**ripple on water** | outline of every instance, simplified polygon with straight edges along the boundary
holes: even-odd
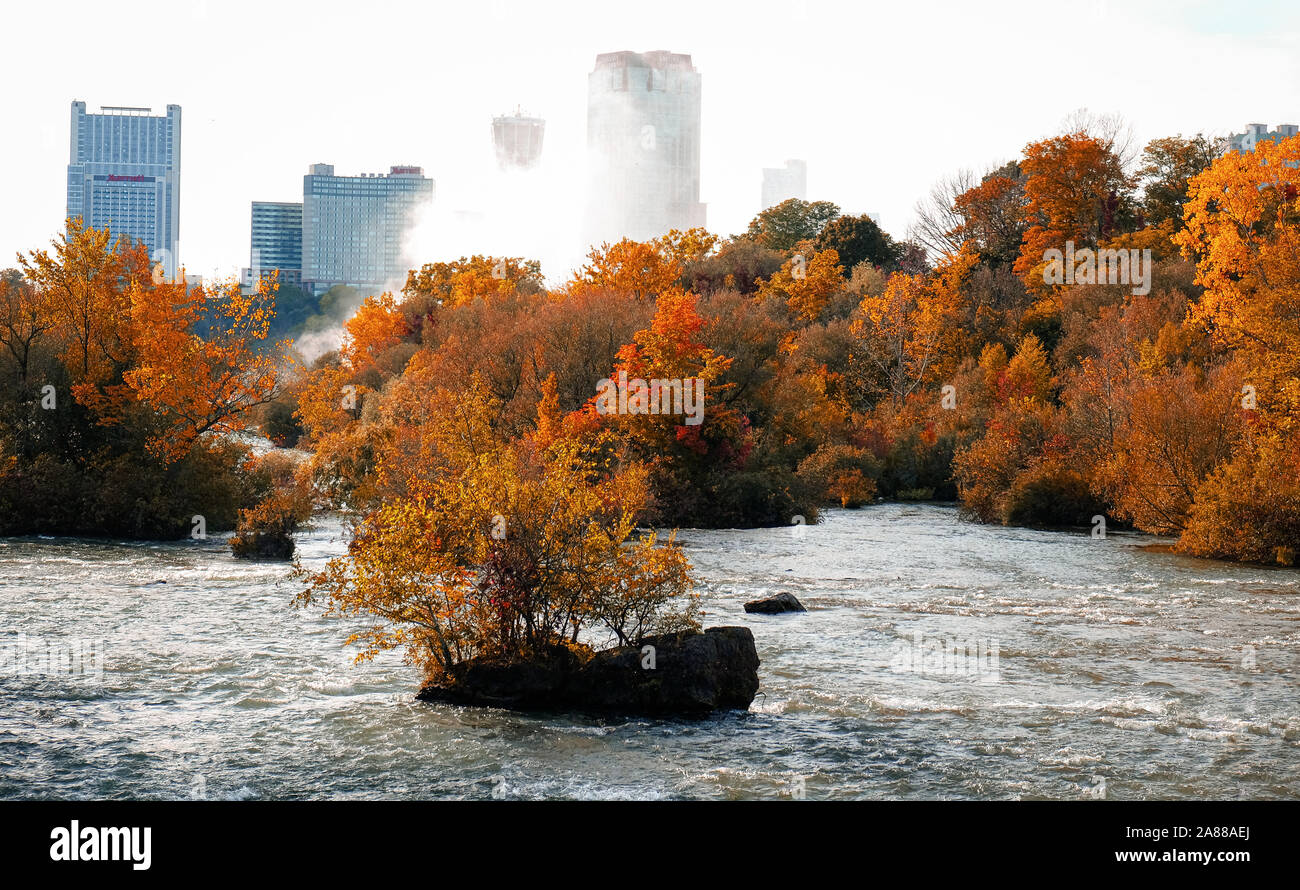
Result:
[[[685,721],[518,714],[417,702],[418,677],[396,652],[356,666],[340,644],[352,625],[288,607],[296,588],[279,565],[235,562],[219,541],[140,544],[57,538],[0,540],[0,647],[19,639],[105,641],[102,678],[0,674],[0,797],[55,797],[221,798],[784,798],[1082,798],[1095,795],[1103,776],[1108,797],[1283,797],[1300,795],[1300,709],[1293,689],[1300,662],[1300,572],[1222,565],[1144,549],[1142,537],[1067,534],[967,525],[947,506],[882,505],[856,511],[828,510],[825,523],[803,529],[685,530],[678,536],[695,566],[709,623],[750,625],[760,650],[762,688],[749,714]],[[893,670],[896,653],[919,638],[925,643],[978,640],[999,652],[997,674],[984,684],[954,672]],[[344,550],[344,527],[328,520],[302,537],[300,556],[311,567]],[[807,614],[769,617],[744,614],[745,600],[788,589],[809,607]]]

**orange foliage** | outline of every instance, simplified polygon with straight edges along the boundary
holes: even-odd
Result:
[[[409,299],[430,300],[447,307],[464,305],[478,299],[493,299],[520,293],[531,293],[540,290],[542,282],[539,263],[511,257],[492,257],[475,255],[450,262],[431,263],[409,273],[402,293]]]
[[[1277,142],[1261,142],[1252,153],[1228,153],[1191,181],[1184,209],[1185,229],[1174,239],[1197,264],[1197,282],[1206,290],[1191,308],[1191,320],[1209,331],[1216,344],[1231,350],[1241,367],[1227,388],[1245,423],[1244,440],[1199,490],[1181,546],[1190,553],[1296,565],[1300,525],[1300,298],[1300,136]]]
[[[249,296],[234,285],[212,295],[181,283],[155,283],[144,247],[123,239],[110,251],[108,230],[86,229],[73,219],[66,234],[54,243],[54,254],[41,250],[19,260],[49,312],[47,324],[65,345],[61,356],[72,377],[74,396],[106,425],[123,423],[128,413],[141,406],[156,415],[158,430],[148,439],[149,450],[170,462],[182,458],[200,436],[237,430],[237,419],[251,408],[269,401],[277,384],[280,363],[274,353],[259,348],[273,317],[274,287],[268,283]]]
[[[612,245],[607,243],[592,249],[588,256],[589,262],[582,267],[571,286],[573,290],[606,289],[633,294],[639,300],[652,300],[673,288],[683,271],[681,257],[662,241],[640,242],[624,239]]]
[[[956,313],[961,301],[961,287],[978,258],[972,251],[965,249],[946,261],[933,276],[895,274],[891,276],[883,293],[863,296],[852,330],[862,344],[862,355],[883,380],[882,387],[896,407],[926,381],[941,355],[944,342],[955,334]]]
[[[365,616],[373,621],[348,639],[364,646],[359,660],[398,647],[433,680],[453,675],[458,666],[475,657],[549,657],[557,647],[584,654],[579,634],[603,629],[618,642],[635,642],[647,634],[698,628],[698,599],[690,593],[689,565],[678,547],[660,545],[654,535],[632,538],[647,495],[647,468],[635,465],[615,467],[602,457],[603,440],[509,441],[492,431],[493,400],[479,381],[464,392],[448,390],[420,376],[419,358],[393,391],[398,412],[388,418],[399,429],[379,455],[378,470],[391,494],[363,517],[350,550],[318,573],[303,573],[310,585],[299,598],[300,605],[323,599],[329,613]]]
[[[758,299],[773,297],[784,300],[794,316],[804,321],[813,321],[820,316],[834,294],[845,288],[844,269],[840,264],[837,251],[828,249],[814,254],[808,260],[801,254],[797,254],[783,264],[781,269],[760,286]]]
[[[99,385],[129,362],[130,342],[123,328],[130,316],[130,288],[153,286],[146,248],[123,238],[111,246],[109,231],[83,227],[79,219],[68,220],[68,230],[54,242],[53,253],[41,249],[19,259],[20,267],[42,294],[65,346],[62,358],[76,384]]]
[[[280,368],[277,355],[254,348],[266,336],[274,314],[272,285],[264,281],[256,292],[245,295],[236,283],[209,297],[201,287],[188,291],[184,284],[162,285],[148,292],[135,284],[131,291],[131,326],[138,362],[123,378],[135,398],[157,412],[164,427],[150,442],[150,449],[172,461],[186,454],[199,435],[239,430],[238,418],[254,406],[268,402],[276,390]],[[215,303],[215,313],[202,337],[194,332],[204,322]]]
[[[1253,153],[1228,153],[1192,181],[1184,209],[1187,228],[1175,238],[1189,256],[1197,261],[1197,281],[1206,291],[1192,310],[1192,318],[1211,332],[1218,343],[1239,353],[1247,363],[1245,381],[1256,388],[1260,412],[1290,435],[1300,423],[1300,136],[1280,142],[1261,142]]]
[[[1113,232],[1115,215],[1130,185],[1119,159],[1107,143],[1083,133],[1073,133],[1027,145],[1021,168],[1025,175],[1026,218],[1031,225],[1024,235],[1020,255],[1013,268],[1031,290],[1043,291],[1044,251],[1050,248],[1063,249],[1067,240],[1073,240],[1078,247],[1095,247]]]
[[[350,365],[354,371],[361,371],[373,365],[380,354],[397,343],[410,332],[406,319],[398,309],[392,294],[386,294],[367,297],[345,327],[347,336],[340,350],[342,356]]]

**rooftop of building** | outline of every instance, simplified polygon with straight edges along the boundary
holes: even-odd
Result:
[[[165,114],[154,115],[152,107],[128,106],[101,106],[99,112],[85,112],[89,114],[96,114],[108,116],[153,117],[165,117]],[[84,111],[87,103],[81,100],[73,100],[72,105]],[[179,105],[169,104],[166,110],[179,109]]]
[[[1297,125],[1288,123],[1278,124],[1275,129],[1270,131],[1268,125],[1263,123],[1251,123],[1246,126],[1246,133],[1253,133],[1260,135],[1272,132],[1285,132],[1289,131],[1293,132],[1297,129]]]
[[[336,175],[333,164],[309,164],[308,175],[339,178],[366,179],[397,177],[405,177],[424,176],[423,167],[411,165],[397,165],[391,166],[388,174],[376,173],[363,173],[348,175]]]
[[[497,115],[493,117],[493,123],[509,123],[511,122],[525,124],[545,124],[545,119],[524,112],[519,105],[513,112]]]
[[[597,54],[595,70],[612,68],[631,67],[640,67],[667,70],[676,70],[695,71],[690,55],[670,52],[665,50],[656,50],[642,53],[630,51],[623,51]]]

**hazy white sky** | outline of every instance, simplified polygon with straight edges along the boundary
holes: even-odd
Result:
[[[1126,116],[1140,142],[1163,135],[1239,132],[1248,121],[1300,123],[1300,4],[1293,2],[1120,2],[1116,0],[873,3],[785,0],[541,3],[512,0],[359,3],[190,0],[5,4],[0,77],[6,125],[0,144],[0,267],[12,265],[15,252],[46,245],[62,225],[70,104],[184,106],[180,258],[190,273],[229,275],[248,262],[250,200],[301,200],[301,176],[312,162],[334,163],[338,173],[385,172],[393,164],[420,164],[437,182],[437,205],[413,240],[419,261],[450,258],[470,251],[538,255],[554,277],[585,251],[576,239],[582,200],[586,80],[597,52],[662,49],[691,54],[703,77],[702,196],[712,231],[739,232],[759,208],[761,169],[798,156],[809,163],[809,198],[834,200],[850,212],[877,212],[891,234],[904,236],[916,201],[937,179],[965,166],[979,170],[1014,157],[1026,142],[1053,134],[1077,108]],[[535,177],[501,176],[492,165],[489,119],[518,105],[547,119],[545,163]],[[466,224],[459,210],[479,211],[478,223]]]

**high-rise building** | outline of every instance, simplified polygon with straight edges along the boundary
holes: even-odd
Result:
[[[280,284],[300,287],[302,283],[303,203],[253,201],[252,205],[251,228],[250,268],[243,270],[242,282],[246,288],[254,287],[259,280],[278,270]]]
[[[785,161],[784,168],[763,168],[762,195],[761,209],[767,209],[792,198],[806,200],[807,190],[807,164],[805,160],[791,159]]]
[[[155,264],[161,264],[169,281],[177,276],[180,208],[181,106],[168,104],[165,115],[153,115],[150,108],[104,106],[99,113],[87,113],[85,101],[73,101],[71,107],[70,158],[67,175],[67,217],[79,217],[87,227],[109,229],[113,236],[126,235],[145,244]]]
[[[304,286],[318,296],[339,283],[375,292],[405,277],[402,253],[403,241],[417,208],[433,199],[434,181],[424,176],[421,167],[393,166],[388,174],[363,174],[355,176],[335,176],[332,164],[312,164],[303,184],[301,263]]]
[[[540,160],[545,130],[545,120],[525,115],[517,108],[515,114],[498,116],[493,119],[492,128],[494,148],[499,167],[504,170],[527,170],[535,167]]]
[[[622,52],[599,54],[588,80],[588,137],[589,189],[587,203],[588,239],[593,243],[627,237],[644,241],[671,230],[705,226],[706,206],[699,201],[700,189],[701,76],[696,70],[689,55],[655,51],[646,53]]]
[[[1293,124],[1279,124],[1277,131],[1268,131],[1267,124],[1253,123],[1247,125],[1246,133],[1234,134],[1229,137],[1229,142],[1231,150],[1239,152],[1253,152],[1255,147],[1259,142],[1268,141],[1275,141],[1296,136],[1300,128]]]

